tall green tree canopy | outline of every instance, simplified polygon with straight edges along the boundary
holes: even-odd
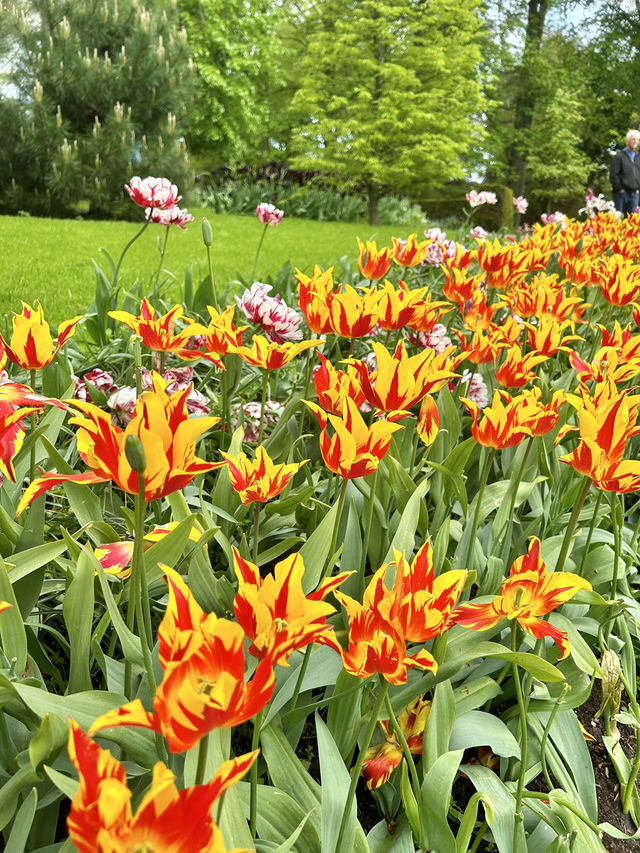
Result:
[[[163,175],[183,184],[190,171],[184,140],[192,83],[186,30],[180,27],[175,2],[151,2],[146,7],[136,0],[21,0],[2,6],[4,67],[8,56],[12,70],[6,77],[0,100],[0,196],[3,209],[60,215],[69,212],[80,200],[89,200],[92,212],[100,215],[112,211],[123,199],[123,183],[135,173]]]
[[[484,102],[478,75],[482,37],[481,4],[474,0],[440,0],[435,4],[424,0],[324,0],[308,9],[305,46],[298,69],[299,87],[291,104],[293,165],[325,170],[345,182],[363,186],[369,195],[370,220],[376,222],[378,198],[384,189],[403,190],[418,195],[464,175],[464,159],[483,136],[479,118]]]

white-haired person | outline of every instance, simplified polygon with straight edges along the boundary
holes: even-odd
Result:
[[[610,166],[610,176],[613,193],[613,199],[616,210],[623,215],[634,213],[638,208],[640,201],[640,154],[638,147],[640,140],[640,131],[633,129],[626,134],[626,144],[624,148],[616,152]]]

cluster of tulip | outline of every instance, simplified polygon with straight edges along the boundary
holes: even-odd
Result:
[[[50,364],[77,328],[78,316],[60,326],[55,346],[41,308],[22,307],[9,341],[0,340],[0,371],[8,361],[31,373],[31,387],[7,380],[0,388],[0,471],[13,482],[28,417],[32,428],[46,405],[69,411],[79,457],[88,470],[34,472],[17,506],[18,515],[47,490],[68,482],[90,486],[109,482],[136,498],[135,544],[168,534],[170,524],[145,531],[145,502],[158,501],[222,467],[242,505],[255,504],[254,561],[248,559],[246,541],[232,548],[236,584],[232,620],[203,611],[180,573],[162,564],[170,598],[156,635],[162,680],[156,687],[150,659],[151,623],[142,603],[137,627],[153,702],[149,710],[125,677],[127,703],[95,719],[89,734],[132,725],[153,731],[172,754],[199,748],[212,730],[235,727],[254,718],[253,751],[224,765],[205,785],[201,761],[195,785],[180,791],[165,763],[155,764],[151,788],[133,814],[124,767],[72,723],[68,751],[82,779],[68,821],[70,836],[80,851],[170,849],[179,833],[185,850],[194,832],[193,851],[225,849],[210,808],[251,767],[254,812],[256,761],[263,712],[273,695],[277,668],[294,654],[316,643],[336,651],[346,672],[361,679],[376,676],[379,683],[369,726],[362,740],[336,850],[340,848],[359,772],[374,790],[384,784],[401,761],[421,752],[430,700],[419,696],[396,719],[388,701],[389,688],[407,683],[409,670],[438,671],[437,639],[456,626],[485,631],[507,620],[539,640],[552,639],[564,657],[570,652],[568,634],[541,618],[591,584],[578,574],[562,571],[578,516],[590,485],[614,494],[640,490],[640,462],[625,457],[631,439],[639,433],[640,396],[628,385],[640,371],[640,338],[630,323],[640,324],[640,214],[621,222],[606,211],[585,222],[539,224],[519,242],[479,241],[476,249],[443,254],[440,293],[422,282],[430,240],[411,236],[379,251],[375,243],[359,243],[360,286],[334,284],[333,270],[297,273],[299,306],[312,337],[297,341],[266,333],[275,319],[252,304],[264,290],[253,291],[239,306],[263,332],[244,342],[249,325],[235,326],[234,308],[209,307],[209,325],[186,316],[178,304],[162,316],[143,298],[139,315],[111,311],[162,363],[170,357],[219,369],[223,417],[188,417],[189,387],[170,393],[166,379],[152,371],[150,390],[139,391],[133,416],[125,428],[113,423],[110,414],[86,399],[57,400],[36,393],[36,371]],[[321,459],[341,484],[328,566],[314,593],[303,592],[304,559],[291,553],[263,577],[258,566],[259,506],[281,495],[310,460],[275,462],[262,444],[262,418],[254,460],[229,448],[213,460],[197,456],[198,440],[220,424],[223,437],[230,423],[225,377],[229,355],[264,372],[261,412],[264,416],[268,376],[307,351],[307,381],[299,398],[318,421]],[[367,546],[378,471],[398,431],[415,427],[415,437],[431,448],[439,432],[438,393],[448,387],[470,416],[469,432],[474,442],[490,450],[476,499],[466,561],[436,574],[430,541],[413,557],[394,550],[393,559],[367,577]],[[554,570],[548,573],[537,537],[532,538],[527,554],[516,558],[492,601],[470,600],[481,499],[497,453],[556,431],[556,445],[577,433],[577,448],[558,457],[586,478]],[[362,564],[333,574],[344,498],[349,481],[371,475]],[[95,550],[105,570],[132,584],[128,628],[147,594],[133,544],[113,542]],[[134,201],[154,211],[174,210],[178,197],[174,186],[133,180],[127,189]],[[599,326],[600,349],[575,331],[590,328],[594,304],[602,296],[608,309],[626,312],[629,325]],[[459,394],[464,385],[458,369],[468,361],[494,391],[489,405]],[[459,343],[440,349],[416,345],[444,319]],[[344,608],[349,636],[343,641],[330,595]],[[384,740],[369,747],[384,704]],[[311,350],[319,355],[311,393]],[[596,296],[590,304],[582,295],[588,286]],[[560,365],[567,381],[553,384]],[[577,424],[566,423],[571,409],[577,411]],[[399,274],[395,283],[388,279],[394,263]]]

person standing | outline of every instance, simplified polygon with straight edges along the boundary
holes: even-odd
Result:
[[[634,213],[638,208],[640,201],[640,154],[638,147],[640,140],[640,131],[634,129],[629,131],[626,136],[626,144],[624,148],[616,152],[610,167],[610,176],[613,193],[613,199],[616,210],[623,215]]]

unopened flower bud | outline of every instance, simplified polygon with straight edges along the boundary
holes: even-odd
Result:
[[[202,234],[204,243],[206,247],[211,247],[213,243],[213,230],[211,225],[207,218],[203,218],[202,223]]]
[[[34,86],[34,99],[37,104],[42,103],[43,97],[44,92],[43,87],[39,80],[36,79]]]
[[[140,475],[144,475],[147,466],[145,450],[143,444],[138,436],[131,435],[127,437],[125,444],[125,452],[126,458],[133,471]]]
[[[66,41],[69,37],[71,28],[70,23],[66,16],[64,16],[60,24],[60,30],[62,39]]]

